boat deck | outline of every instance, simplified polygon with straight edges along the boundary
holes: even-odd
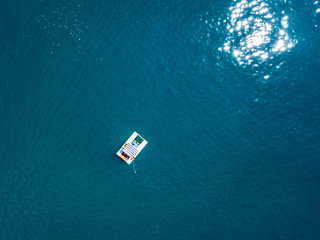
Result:
[[[130,164],[136,157],[140,152],[146,145],[148,142],[138,134],[139,133],[134,132],[119,150],[117,153],[117,155],[121,158],[128,164]]]

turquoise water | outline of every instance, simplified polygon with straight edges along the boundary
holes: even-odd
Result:
[[[22,0],[14,2],[3,2],[0,11],[1,50],[0,65],[0,155],[0,239],[320,239],[320,174],[320,91],[319,30],[320,4],[316,1],[142,1],[27,1]],[[116,152],[133,131],[140,133],[149,143],[135,161],[136,171],[116,156]]]

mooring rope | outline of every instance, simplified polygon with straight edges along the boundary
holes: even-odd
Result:
[[[135,174],[136,174],[135,165],[133,160],[133,169]]]

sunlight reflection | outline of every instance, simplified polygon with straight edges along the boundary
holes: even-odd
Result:
[[[280,15],[273,11],[270,5],[262,0],[254,0],[252,1],[243,0],[239,1],[236,1],[229,9],[226,28],[228,33],[225,41],[223,45],[219,50],[231,53],[233,57],[237,60],[240,65],[244,64],[247,65],[259,66],[256,62],[263,62],[291,49],[298,42],[290,36],[288,29],[289,27],[289,17],[283,10]]]

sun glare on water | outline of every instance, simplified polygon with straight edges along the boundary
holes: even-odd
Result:
[[[289,26],[289,16],[283,11],[273,11],[272,7],[269,4],[262,0],[255,0],[251,1],[244,0],[235,2],[229,8],[226,21],[227,35],[225,41],[219,50],[230,53],[235,58],[239,65],[249,66],[248,65],[258,66],[258,63],[264,62],[282,53],[290,51],[290,49],[294,47],[297,42],[291,35],[292,32],[288,32]]]

